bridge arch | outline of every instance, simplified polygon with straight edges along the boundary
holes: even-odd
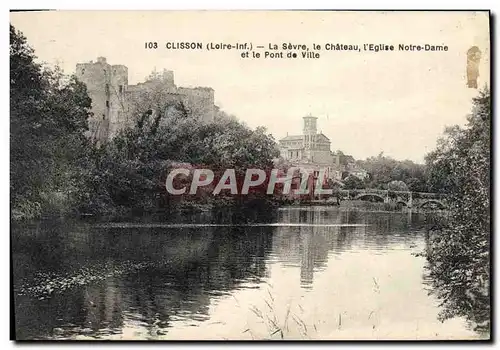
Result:
[[[435,204],[441,209],[446,209],[447,207],[442,201],[434,199],[430,199],[428,200],[424,200],[418,207],[418,208],[422,208],[428,205],[429,204]]]
[[[378,194],[374,193],[362,193],[355,197],[355,200],[366,200],[370,198],[370,197],[374,198],[378,198],[381,202],[384,202],[386,198]]]

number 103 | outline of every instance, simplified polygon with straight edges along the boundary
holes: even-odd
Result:
[[[156,42],[145,42],[145,49],[157,49],[158,47],[158,43]]]

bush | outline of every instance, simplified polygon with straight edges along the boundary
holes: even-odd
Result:
[[[433,229],[429,236],[429,248],[427,252],[429,274],[433,281],[435,293],[442,301],[443,310],[440,316],[442,320],[457,316],[464,316],[475,325],[477,330],[489,332],[490,323],[490,163],[490,121],[491,115],[489,90],[485,89],[473,101],[473,109],[466,128],[453,127],[447,130],[445,137],[440,142],[438,149],[427,156],[427,160],[432,181],[431,186],[444,186],[449,193],[448,201],[451,205],[451,209],[447,217],[433,225]]]

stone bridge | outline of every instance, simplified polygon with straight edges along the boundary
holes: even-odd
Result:
[[[446,195],[437,193],[412,192],[408,191],[396,191],[372,189],[357,189],[355,190],[340,190],[339,193],[342,200],[365,200],[388,203],[393,203],[410,208],[446,209],[448,206],[446,200]]]

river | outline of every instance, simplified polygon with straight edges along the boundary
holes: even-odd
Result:
[[[17,339],[81,339],[115,340],[273,339],[472,339],[478,337],[461,317],[439,322],[440,302],[428,293],[433,289],[425,275],[425,259],[417,255],[425,249],[425,230],[423,214],[390,212],[373,212],[332,207],[287,207],[263,216],[212,215],[207,213],[173,216],[165,220],[143,219],[124,222],[46,221],[12,225],[12,261]]]

